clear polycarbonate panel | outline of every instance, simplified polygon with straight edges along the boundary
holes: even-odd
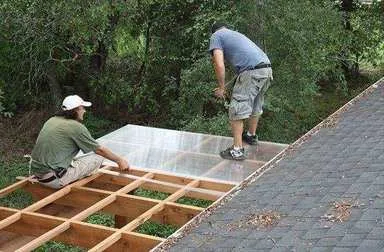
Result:
[[[194,178],[211,179],[239,183],[283,150],[287,145],[266,142],[261,142],[256,146],[246,146],[246,150],[248,158],[246,161],[238,161],[224,160],[219,156],[219,152],[232,144],[232,138],[194,133],[171,130],[139,126],[135,125],[128,125],[98,139],[99,142],[109,148],[113,151],[125,157],[133,167],[149,170],[166,172],[181,176]],[[112,164],[109,160],[104,164]]]

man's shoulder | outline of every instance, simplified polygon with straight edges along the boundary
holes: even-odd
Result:
[[[73,119],[69,119],[59,116],[55,116],[48,120],[52,123],[58,124],[63,128],[64,128],[69,131],[73,131],[77,132],[82,131],[87,131],[87,129],[85,125],[78,121]]]

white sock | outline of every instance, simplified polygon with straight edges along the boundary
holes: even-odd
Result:
[[[256,135],[252,135],[248,130],[247,132],[247,136],[254,136]]]
[[[240,151],[241,149],[241,147],[235,146],[232,148],[236,151]]]

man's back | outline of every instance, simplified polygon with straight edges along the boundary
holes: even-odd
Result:
[[[210,42],[209,51],[213,51],[215,49],[219,49],[223,50],[225,59],[227,61],[234,67],[237,73],[238,73],[262,63],[266,64],[270,64],[270,61],[265,53],[253,42],[244,35],[238,32],[225,28],[221,28],[212,34]]]
[[[91,136],[85,126],[75,120],[62,118],[64,117],[55,116],[49,119],[44,125],[39,135],[31,155],[33,159],[32,166],[33,170],[37,172],[43,172],[47,171],[47,168],[54,169],[63,168],[67,168],[76,154],[81,149],[85,152],[93,151],[97,148],[98,144]]]

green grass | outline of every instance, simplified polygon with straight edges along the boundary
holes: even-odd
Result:
[[[188,205],[195,206],[199,207],[206,208],[211,205],[214,201],[201,199],[197,199],[188,197],[182,197],[176,201],[176,203]]]
[[[48,242],[34,250],[32,251],[37,252],[82,252],[87,250],[85,249],[70,245],[69,245],[59,242],[50,241]]]
[[[21,161],[17,162],[7,163],[0,161],[0,189],[5,187],[11,184],[16,182],[16,176],[28,176],[28,163]],[[23,190],[19,189],[3,197],[0,197],[0,206],[5,207],[17,209],[21,209],[26,207],[32,204],[33,202],[31,194]]]
[[[135,231],[139,233],[150,235],[158,237],[166,238],[175,232],[175,231],[179,228],[172,225],[163,224],[159,224],[155,222],[151,221],[146,221],[145,223],[138,227]]]
[[[5,207],[16,209],[22,209],[32,204],[33,202],[32,195],[29,193],[21,189],[16,190],[4,197],[0,198],[0,206]]]
[[[28,176],[28,165],[25,158],[25,160],[16,160],[13,162],[5,162],[0,160],[0,188],[3,188],[15,182],[16,182],[16,177],[19,176]]]
[[[110,214],[102,213],[98,212],[91,215],[85,220],[85,222],[98,225],[102,225],[108,227],[114,227],[115,225],[114,216]]]
[[[141,188],[137,188],[139,189],[134,190],[133,195],[148,198],[160,200],[163,200],[167,198],[167,197],[171,194],[162,192],[149,190]]]
[[[159,224],[155,222],[151,221],[147,221],[137,228],[136,232],[159,237],[166,238],[175,232],[179,228],[173,225],[163,224]],[[141,188],[138,188],[132,193],[137,196],[155,199],[159,200],[163,200],[167,198],[170,194],[168,193],[153,191]],[[214,202],[209,200],[196,199],[188,197],[183,197],[176,201],[176,202],[180,204],[190,205],[200,207],[206,208]]]
[[[149,190],[141,188],[137,188],[133,193],[134,195],[153,199],[162,200],[166,199],[171,194],[167,193]],[[182,197],[176,201],[176,203],[194,206],[205,208],[212,204],[214,202],[209,200],[198,199],[187,197]]]

